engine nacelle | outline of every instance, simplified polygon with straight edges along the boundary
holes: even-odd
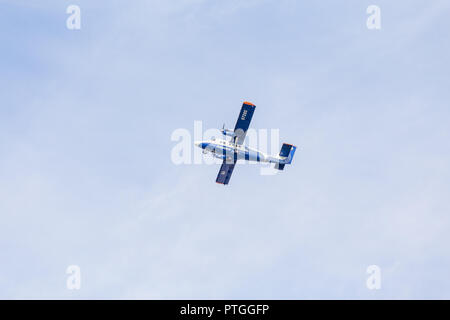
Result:
[[[227,129],[221,129],[222,134],[228,136],[232,136],[233,138],[234,134],[234,131]]]

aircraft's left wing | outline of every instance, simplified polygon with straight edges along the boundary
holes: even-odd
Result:
[[[235,163],[228,163],[226,162],[228,161],[224,160],[220,169],[217,177],[216,182],[219,183],[226,185],[228,184],[235,166]]]
[[[248,129],[255,109],[255,105],[249,102],[244,102],[241,109],[238,119],[235,126],[234,133],[233,142],[238,145],[242,145],[245,139],[246,133]]]

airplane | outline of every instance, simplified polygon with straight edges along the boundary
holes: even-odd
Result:
[[[255,149],[243,145],[246,135],[248,129],[255,110],[256,106],[250,102],[245,101],[242,106],[240,113],[235,126],[234,130],[225,129],[225,124],[222,128],[221,132],[225,139],[214,139],[202,141],[195,141],[194,144],[199,148],[203,149],[203,153],[210,153],[215,157],[223,160],[220,170],[216,179],[216,183],[227,185],[229,182],[235,166],[238,160],[255,161],[265,163],[275,163],[275,169],[284,170],[285,164],[291,164],[297,147],[290,144],[283,143],[279,155],[272,156]],[[230,136],[232,140],[227,140],[225,136]]]

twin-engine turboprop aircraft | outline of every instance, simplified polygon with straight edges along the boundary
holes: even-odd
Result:
[[[255,109],[255,105],[249,102],[244,102],[233,132],[223,127],[221,131],[224,137],[231,136],[231,140],[221,139],[219,140],[215,139],[204,141],[196,141],[195,145],[203,149],[203,153],[210,152],[214,156],[224,160],[217,176],[216,182],[221,184],[228,185],[237,160],[243,160],[270,163],[275,163],[275,168],[279,170],[283,170],[286,164],[291,164],[296,148],[295,146],[288,144],[283,144],[278,156],[273,156],[267,155],[262,152],[243,145],[244,140],[252,118]]]

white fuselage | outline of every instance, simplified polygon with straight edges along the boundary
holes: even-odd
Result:
[[[199,141],[195,142],[195,145],[203,149],[205,153],[208,152],[212,154],[216,157],[225,160],[235,160],[233,161],[242,160],[253,161],[267,163],[279,163],[284,160],[278,156],[271,156],[264,153],[258,150],[241,145],[236,145],[227,140],[223,140],[213,139],[214,140]]]

